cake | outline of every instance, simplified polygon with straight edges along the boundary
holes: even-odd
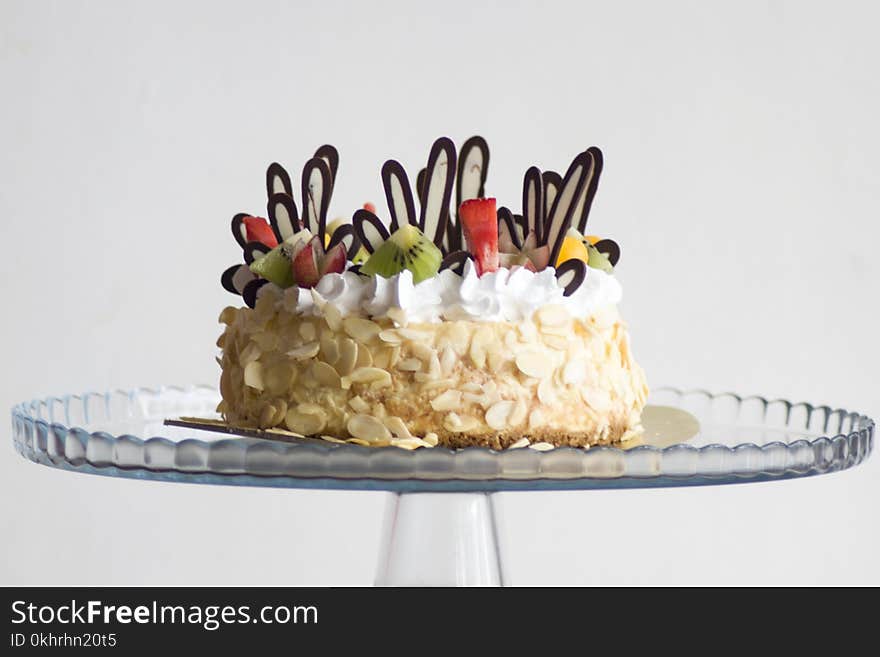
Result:
[[[337,183],[338,153],[332,146],[321,146],[303,168],[299,193],[295,195],[289,173],[276,162],[267,169],[268,220],[245,212],[234,216],[231,229],[245,260],[227,269],[221,279],[225,289],[244,298],[244,305],[222,310],[220,412],[228,425],[372,446],[451,447],[589,446],[614,443],[637,436],[648,391],[644,374],[633,358],[628,332],[617,307],[622,291],[613,271],[621,252],[615,241],[587,235],[587,222],[603,166],[602,152],[594,146],[576,155],[564,175],[531,167],[524,174],[521,213],[500,206],[484,193],[490,152],[482,137],[471,137],[458,152],[450,138],[440,138],[432,145],[426,167],[418,173],[414,191],[401,164],[389,159],[380,170],[389,212],[384,222],[369,202],[346,219],[327,220],[332,191]]]

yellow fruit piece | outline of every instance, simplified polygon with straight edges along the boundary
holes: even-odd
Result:
[[[598,236],[592,235],[587,235],[584,239],[589,242],[590,245],[594,245],[599,241],[602,239]]]
[[[557,266],[566,261],[572,259],[578,259],[587,262],[589,258],[587,246],[578,238],[571,236],[566,236],[560,249],[556,263]]]

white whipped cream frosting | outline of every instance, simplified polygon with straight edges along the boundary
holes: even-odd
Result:
[[[468,261],[461,277],[448,269],[417,284],[408,270],[387,279],[378,276],[367,278],[352,272],[325,275],[312,291],[295,287],[284,290],[276,289],[277,303],[290,312],[307,315],[316,313],[316,308],[328,303],[336,307],[342,315],[365,314],[375,317],[385,317],[390,308],[401,308],[410,322],[436,323],[443,320],[514,321],[529,319],[535,311],[545,305],[558,304],[566,307],[572,316],[584,319],[607,307],[618,304],[622,296],[622,287],[613,275],[589,267],[584,283],[570,296],[566,297],[551,267],[536,273],[522,268],[504,269],[478,276],[473,262]]]

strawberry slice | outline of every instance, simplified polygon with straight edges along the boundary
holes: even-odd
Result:
[[[468,250],[474,257],[478,275],[489,272],[496,271],[499,267],[498,236],[498,223],[495,197],[484,199],[471,199],[462,203],[459,210],[459,214],[463,228]]]
[[[319,237],[315,236],[294,256],[291,262],[291,266],[295,282],[299,286],[305,288],[310,288],[315,286],[318,282],[321,276],[319,265],[324,253]]]
[[[259,242],[271,248],[278,246],[278,241],[268,221],[264,218],[253,216],[245,216],[241,220],[246,230],[246,241],[251,242]]]

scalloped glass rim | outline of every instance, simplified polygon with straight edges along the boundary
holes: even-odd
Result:
[[[186,436],[193,431],[161,426],[163,419],[181,415],[211,416],[219,396],[214,386],[171,386],[45,398],[19,404],[12,409],[14,443],[18,453],[37,463],[77,471],[123,477],[202,483],[306,488],[338,488],[403,491],[478,491],[609,488],[696,485],[784,479],[839,471],[861,463],[873,449],[874,420],[858,413],[809,403],[705,391],[658,388],[651,393],[651,403],[685,408],[701,421],[701,434],[692,442],[665,447],[640,446],[625,450],[613,446],[589,449],[559,448],[544,452],[527,449],[495,451],[484,448],[406,450],[309,441],[290,443],[248,438],[193,439]]]

